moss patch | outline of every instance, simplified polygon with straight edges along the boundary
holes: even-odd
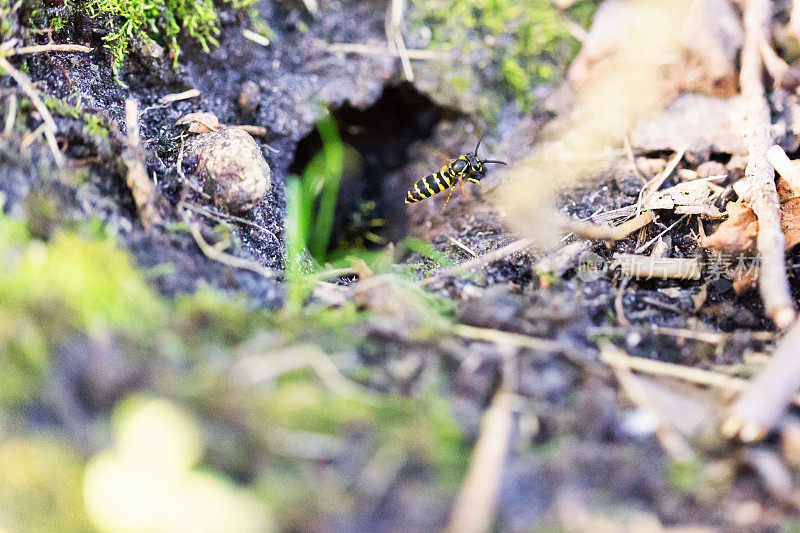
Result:
[[[116,69],[121,67],[132,43],[137,40],[142,42],[157,41],[169,48],[170,56],[176,64],[181,51],[177,41],[182,32],[199,43],[207,53],[211,46],[219,46],[216,37],[220,34],[219,19],[211,0],[89,0],[82,8],[92,17],[105,19],[110,33],[103,38],[111,51]],[[250,0],[228,0],[232,6],[238,8],[250,3]]]
[[[425,47],[448,54],[448,62],[431,62],[419,63],[424,78],[428,81],[433,78],[444,103],[472,111],[478,111],[490,118],[495,116],[505,101],[513,99],[521,110],[527,110],[535,100],[535,88],[543,82],[558,82],[565,67],[578,51],[579,43],[569,34],[563,15],[547,0],[422,0],[415,3],[411,11],[410,27],[417,36],[430,35],[430,42]],[[594,2],[583,0],[573,6],[571,15],[587,23],[594,9]]]

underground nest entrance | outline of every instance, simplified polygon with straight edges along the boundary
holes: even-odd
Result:
[[[454,116],[454,112],[438,106],[407,83],[385,87],[381,96],[372,106],[361,109],[347,103],[331,112],[327,122],[320,122],[314,130],[299,142],[290,171],[305,180],[319,180],[319,175],[325,172],[325,164],[319,162],[329,153],[342,154],[341,175],[337,177],[338,183],[332,228],[327,247],[327,254],[357,248],[376,249],[390,242],[396,242],[406,236],[405,191],[400,171],[409,163],[409,147],[416,141],[429,138],[439,121]],[[315,209],[321,209],[321,200],[317,197]]]

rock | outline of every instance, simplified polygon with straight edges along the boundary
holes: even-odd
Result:
[[[255,82],[248,80],[242,84],[242,85],[238,100],[239,105],[244,112],[248,113],[252,113],[256,111],[260,103],[260,88]]]
[[[199,179],[206,193],[210,195],[215,205],[231,212],[239,212],[251,209],[262,199],[269,190],[271,172],[259,146],[249,134],[237,128],[228,128],[202,134],[188,142],[185,158],[196,160],[196,169],[194,173]]]
[[[728,169],[722,163],[715,161],[707,161],[697,167],[697,177],[702,179],[712,177],[720,177],[727,178],[728,174]]]

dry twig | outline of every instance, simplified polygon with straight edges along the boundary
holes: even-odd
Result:
[[[768,363],[750,383],[722,421],[722,433],[730,438],[738,437],[742,441],[749,442],[761,439],[771,430],[775,428],[790,403],[796,400],[797,392],[800,387],[800,336],[800,322],[796,322],[779,343]]]
[[[485,266],[495,261],[501,260],[507,256],[526,251],[535,245],[537,239],[531,238],[524,238],[475,258],[464,262],[456,266],[441,272],[420,282],[423,285],[428,285],[439,281],[446,276],[465,272],[471,269]]]
[[[80,52],[87,53],[93,51],[94,49],[87,46],[75,44],[59,44],[51,43],[51,44],[16,47],[2,51],[3,56],[8,57],[18,55],[54,52]]]
[[[163,222],[155,206],[156,193],[153,182],[149,178],[143,160],[143,151],[140,138],[138,104],[135,99],[127,99],[125,103],[127,139],[126,149],[122,157],[128,169],[126,181],[131,192],[142,222],[145,229],[149,229],[153,224]]]
[[[773,145],[767,152],[767,158],[773,167],[783,178],[787,183],[794,194],[800,196],[800,170],[789,158],[783,149],[778,145]]]
[[[624,238],[630,234],[646,226],[655,220],[655,214],[651,211],[645,211],[633,218],[616,226],[612,226],[607,224],[594,224],[583,222],[569,220],[565,220],[562,224],[562,228],[586,239],[599,239],[612,241],[616,241]]]
[[[192,222],[186,210],[182,210],[181,215],[184,221],[189,227],[192,235],[196,243],[203,253],[211,259],[235,268],[238,268],[250,271],[260,275],[268,279],[273,279],[280,276],[280,272],[268,268],[258,263],[228,254],[218,247],[213,246],[205,241],[199,229],[198,224]],[[228,247],[226,242],[225,247]]]
[[[564,345],[558,341],[552,340],[493,329],[483,328],[461,324],[454,324],[452,328],[453,333],[460,337],[475,340],[507,344],[519,347],[545,351],[560,351],[564,349]]]
[[[482,533],[490,530],[495,503],[514,425],[515,407],[515,396],[509,391],[501,389],[495,396],[490,407],[484,415],[480,437],[475,446],[467,475],[454,505],[453,513],[445,531],[449,533]]]
[[[8,99],[8,106],[6,118],[3,133],[4,136],[8,136],[12,133],[16,117],[17,109],[17,97],[15,93],[12,93]]]
[[[15,81],[23,92],[29,97],[33,105],[40,115],[45,125],[44,134],[57,166],[64,166],[64,158],[59,148],[55,135],[57,131],[57,127],[53,118],[46,106],[38,95],[36,90],[27,76],[23,73],[12,66],[3,55],[0,55],[0,70],[4,71],[10,75]]]
[[[656,433],[664,449],[677,461],[687,463],[693,460],[695,456],[691,449],[679,432],[666,420],[659,407],[655,405],[627,364],[628,356],[609,342],[604,342],[601,346],[601,357],[606,362],[613,361],[612,367],[621,386],[630,400],[642,410],[648,412],[657,418],[659,422],[659,427]]]
[[[166,104],[188,99],[198,97],[201,95],[200,91],[196,89],[189,89],[189,90],[178,93],[169,94],[162,97],[158,100],[162,104]]]
[[[401,59],[401,63],[406,79],[410,82],[414,82],[414,75],[407,49],[402,34],[401,26],[405,11],[407,7],[407,0],[392,0],[386,14],[385,27],[386,35],[390,50],[397,53]]]
[[[386,46],[355,43],[331,43],[326,48],[327,51],[333,53],[352,53],[366,55],[391,55],[399,57],[399,51]],[[408,58],[418,60],[427,60],[446,59],[446,55],[436,51],[419,49],[406,49],[405,51]]]
[[[759,274],[759,286],[766,312],[779,328],[785,328],[791,323],[795,315],[784,264],[784,236],[782,231],[779,201],[772,167],[767,158],[767,150],[772,145],[770,112],[762,81],[763,67],[761,49],[761,43],[769,33],[769,24],[771,13],[771,3],[767,0],[746,0],[744,6],[745,40],[741,60],[740,82],[745,114],[743,125],[743,137],[748,150],[748,162],[745,172],[744,185],[738,192],[758,216],[759,228],[757,248],[761,258],[761,266]]]

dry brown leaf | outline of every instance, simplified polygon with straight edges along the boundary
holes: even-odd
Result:
[[[723,254],[739,255],[744,254],[755,254],[756,248],[756,239],[758,232],[758,220],[752,209],[744,204],[733,202],[729,202],[726,207],[727,218],[713,234],[702,239],[701,244],[704,248]]]
[[[195,113],[190,113],[180,118],[176,123],[178,125],[189,125],[188,132],[193,133],[207,133],[218,130],[223,128],[217,116],[209,112],[197,112]]]
[[[759,227],[757,217],[751,208],[741,203],[729,202],[726,207],[728,219],[723,222],[713,234],[703,238],[700,245],[727,258],[733,262],[727,266],[727,273],[733,281],[734,291],[739,294],[757,287],[757,269],[744,268],[736,262],[756,255],[756,241]]]
[[[785,249],[788,250],[800,242],[800,196],[796,196],[791,189],[790,185],[783,178],[779,178],[777,185],[778,194],[780,199],[781,207],[781,224],[783,232],[785,236]]]
[[[726,205],[727,220],[721,224],[715,233],[702,239],[701,245],[705,248],[732,258],[734,262],[740,257],[753,257],[756,253],[756,239],[758,232],[758,220],[752,209],[744,204],[731,202]],[[788,184],[783,178],[779,178],[777,188],[781,204],[781,224],[785,239],[785,249],[788,250],[800,242],[800,197],[795,196]],[[738,268],[732,264],[727,270],[733,281],[733,288],[737,294],[756,288],[758,269]]]

